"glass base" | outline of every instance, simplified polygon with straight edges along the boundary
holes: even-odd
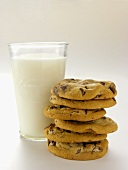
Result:
[[[36,137],[27,135],[24,134],[19,131],[20,135],[20,137],[30,141],[37,141],[42,142],[40,141],[45,142],[47,141],[47,138],[44,136],[40,137]]]

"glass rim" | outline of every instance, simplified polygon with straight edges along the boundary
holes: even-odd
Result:
[[[31,45],[69,45],[69,43],[65,42],[27,42],[23,43],[9,43],[8,46],[18,46]]]

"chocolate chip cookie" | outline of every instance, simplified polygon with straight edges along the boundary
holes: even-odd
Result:
[[[80,133],[74,132],[67,130],[62,129],[56,126],[54,125],[56,124],[50,124],[49,126],[44,129],[44,133],[47,139],[48,138],[50,140],[58,142],[88,142],[99,141],[107,138],[107,134],[102,134],[86,133]]]
[[[74,121],[55,119],[55,125],[60,128],[67,130],[74,131],[72,132],[84,133],[88,132],[91,133],[102,134],[106,134],[114,132],[118,129],[117,123],[115,122],[110,118],[103,116],[105,117],[103,117],[99,119],[87,122]]]
[[[106,139],[103,140],[95,142],[91,142],[73,143],[57,142],[49,140],[48,141],[48,150],[55,155],[66,159],[73,160],[92,160],[97,159],[103,157],[106,153],[108,149],[108,140]]]
[[[64,79],[59,83],[52,87],[54,88],[51,89],[51,93],[56,95],[56,96],[68,99],[77,100],[83,100],[100,99],[105,99],[114,98],[117,94],[117,92],[116,87],[114,83],[110,81],[98,81],[90,79],[85,80],[75,79]]]
[[[66,106],[71,108],[84,109],[93,109],[108,108],[113,106],[117,103],[116,102],[115,98],[107,99],[103,99],[95,100],[97,99],[87,100],[72,100],[64,98],[59,97],[55,95],[52,95],[50,99],[50,102],[54,104]]]
[[[89,121],[98,119],[104,116],[106,113],[105,109],[101,108],[102,109],[95,109],[91,110],[87,109],[77,109],[64,106],[60,105],[51,105],[53,104],[49,105],[45,108],[44,112],[45,116],[53,119],[71,120],[82,121]]]
[[[44,129],[44,133],[48,141],[48,150],[52,153],[60,157],[73,160],[91,160],[103,157],[106,153],[108,149],[108,140],[106,139],[108,134],[117,131],[118,127],[117,123],[110,118],[105,116],[106,112],[105,108],[108,108],[116,105],[115,97],[117,94],[116,85],[111,81],[98,81],[90,79],[85,80],[75,79],[64,79],[59,83],[53,86],[51,90],[52,95],[50,99],[51,104],[47,106],[44,110],[45,116],[54,119],[54,122]]]

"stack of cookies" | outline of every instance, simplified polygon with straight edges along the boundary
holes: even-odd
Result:
[[[83,80],[75,79],[64,79],[58,84],[54,86],[51,90],[52,95],[50,99],[51,104],[46,107],[44,111],[45,116],[54,119],[54,123],[45,128],[44,131],[45,135],[48,140],[48,147],[49,151],[56,155],[67,159],[76,160],[91,160],[103,157],[106,153],[108,149],[108,145],[107,134],[111,133],[116,131],[118,127],[116,123],[110,118],[105,116],[106,112],[105,108],[113,107],[116,103],[115,97],[117,93],[115,84],[110,81]]]

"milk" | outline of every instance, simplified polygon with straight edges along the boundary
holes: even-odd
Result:
[[[51,54],[24,54],[26,55],[21,55],[16,57],[12,57],[11,60],[12,64],[12,68],[14,83],[16,99],[17,104],[17,108],[19,116],[20,131],[20,135],[32,138],[43,138],[44,136],[43,132],[44,128],[50,124],[52,120],[45,117],[43,113],[44,108],[49,104],[49,99],[51,95],[50,90],[53,85],[59,82],[64,78],[66,57],[63,57],[55,56]]]

